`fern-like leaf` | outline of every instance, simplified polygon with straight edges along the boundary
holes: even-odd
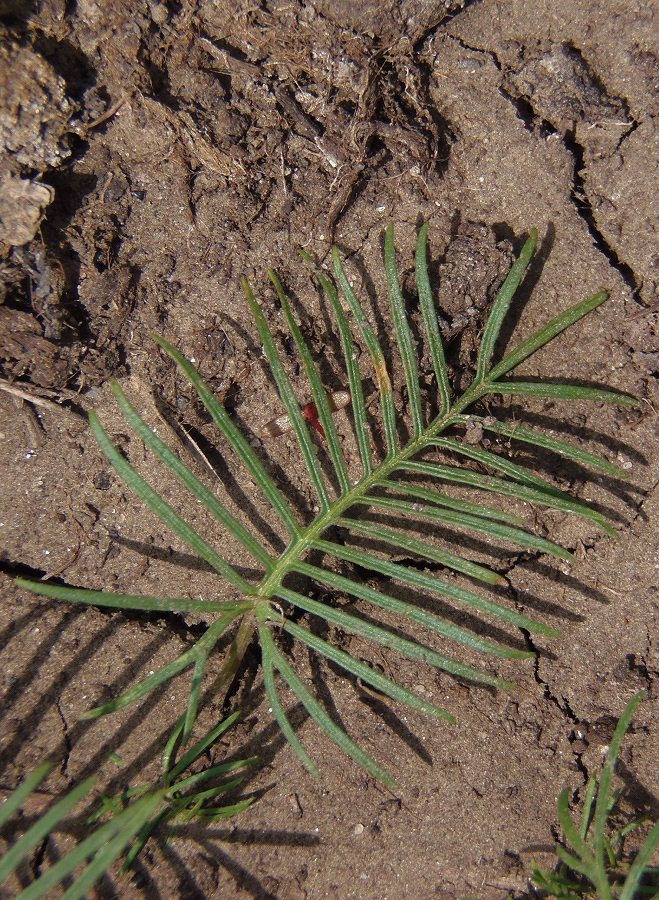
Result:
[[[256,453],[188,360],[161,336],[155,339],[191,382],[207,410],[279,518],[287,534],[286,548],[277,556],[237,520],[146,425],[115,382],[112,389],[131,426],[153,452],[249,553],[263,572],[260,578],[247,580],[161,498],[114,447],[94,414],[89,418],[97,438],[118,473],[182,540],[204,559],[242,596],[227,602],[121,596],[19,580],[19,584],[45,596],[127,608],[215,611],[221,614],[192,649],[115,700],[90,712],[95,716],[122,707],[190,666],[194,670],[191,698],[185,719],[184,741],[192,731],[206,659],[220,637],[238,619],[241,623],[219,684],[226,688],[255,630],[261,645],[266,692],[276,720],[307,769],[316,769],[287,718],[277,690],[277,673],[327,735],[377,778],[393,787],[392,777],[337,725],[277,647],[276,632],[281,627],[295,640],[393,699],[447,720],[451,715],[388,679],[288,616],[294,609],[404,655],[457,676],[497,687],[508,686],[499,677],[450,655],[363,618],[359,608],[346,611],[308,595],[328,589],[372,608],[386,610],[459,647],[511,660],[532,655],[509,644],[496,642],[424,608],[366,585],[355,567],[487,617],[490,621],[541,634],[556,634],[549,626],[458,584],[391,560],[382,552],[410,554],[476,581],[494,585],[504,581],[497,572],[466,557],[462,551],[438,546],[408,532],[423,521],[433,522],[449,533],[463,531],[519,549],[571,559],[570,551],[524,528],[519,517],[467,499],[452,496],[446,487],[452,483],[523,500],[584,517],[614,536],[604,517],[522,466],[459,439],[460,430],[474,425],[623,479],[627,473],[593,454],[535,430],[466,411],[492,393],[637,405],[633,398],[616,392],[546,382],[505,379],[520,363],[608,299],[603,291],[565,311],[492,365],[497,343],[510,305],[532,257],[538,234],[533,230],[495,300],[484,331],[473,382],[462,396],[452,397],[440,330],[430,287],[426,254],[427,225],[420,230],[415,259],[419,302],[437,387],[437,415],[430,422],[422,400],[418,362],[395,261],[393,225],[386,230],[384,254],[394,336],[401,356],[409,414],[409,438],[403,439],[386,357],[335,249],[332,254],[335,277],[357,333],[373,364],[381,415],[380,423],[368,415],[351,329],[339,293],[327,273],[317,269],[317,276],[335,317],[344,358],[362,476],[352,481],[322,379],[278,277],[269,273],[298,352],[324,434],[334,479],[326,477],[318,457],[311,430],[277,348],[266,314],[247,283],[243,283],[268,363],[319,503],[313,520],[302,524]],[[291,574],[307,577],[310,589],[304,595],[284,583]],[[374,455],[380,424],[386,452],[381,460]],[[324,554],[325,565],[312,565],[306,558],[310,550]],[[332,559],[353,567],[351,574],[339,574]],[[461,458],[480,465],[478,471],[461,463]],[[363,547],[364,539],[376,545],[375,553]],[[371,519],[388,514],[386,525]]]

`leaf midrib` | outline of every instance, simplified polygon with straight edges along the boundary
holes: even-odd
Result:
[[[484,380],[478,383],[474,382],[444,415],[439,414],[417,438],[413,438],[405,447],[387,456],[374,471],[366,475],[349,491],[339,497],[306,528],[301,535],[294,535],[290,543],[275,562],[272,571],[266,575],[255,589],[255,595],[264,599],[270,599],[280,585],[285,576],[295,568],[295,564],[320,536],[340,518],[342,514],[359,501],[366,497],[370,489],[378,485],[400,466],[400,464],[425,448],[429,439],[440,433],[455,423],[457,417],[468,407],[482,396],[489,392],[494,382]]]

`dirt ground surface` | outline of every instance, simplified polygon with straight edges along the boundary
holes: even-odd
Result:
[[[301,246],[323,264],[333,241],[347,259],[401,384],[391,342],[382,261],[383,229],[394,221],[399,262],[409,298],[417,227],[430,222],[430,266],[456,383],[471,364],[487,305],[532,225],[540,231],[540,252],[515,303],[516,334],[527,334],[571,304],[605,287],[611,301],[529,361],[526,372],[616,388],[642,399],[636,411],[599,404],[529,402],[530,419],[624,466],[628,482],[593,476],[553,458],[528,462],[611,517],[618,541],[564,515],[536,512],[537,528],[576,552],[576,564],[474,544],[474,551],[505,571],[518,608],[560,629],[560,637],[538,641],[534,660],[491,665],[518,685],[511,693],[482,690],[346,637],[343,647],[452,711],[458,724],[443,724],[368,695],[338,672],[295,651],[297,670],[327,687],[327,701],[351,732],[398,779],[400,794],[393,796],[333,746],[310,720],[300,717],[299,733],[321,768],[319,779],[308,775],[272,721],[255,652],[249,654],[226,703],[211,692],[222,654],[212,657],[200,723],[209,727],[229,710],[242,709],[242,721],[213,752],[211,759],[260,757],[244,788],[260,798],[227,829],[189,825],[166,847],[163,833],[150,842],[133,875],[112,871],[94,892],[98,897],[420,898],[532,896],[531,863],[553,866],[557,795],[566,786],[578,802],[590,772],[600,764],[616,720],[637,689],[648,691],[624,745],[619,772],[623,814],[658,814],[657,721],[659,446],[656,411],[658,397],[659,13],[655,2],[590,1],[312,0],[147,0],[4,0],[0,5],[0,364],[0,498],[3,712],[0,739],[0,786],[4,795],[47,756],[57,763],[38,798],[43,804],[92,773],[106,793],[156,777],[167,731],[186,705],[188,675],[114,716],[80,722],[80,715],[179,655],[204,629],[202,617],[126,614],[44,600],[15,589],[15,574],[125,593],[223,598],[223,587],[123,484],[100,451],[82,414],[93,408],[137,468],[244,569],[242,548],[214,527],[128,431],[108,386],[115,376],[143,415],[235,512],[281,548],[274,518],[232,458],[211,477],[184,437],[189,431],[205,446],[225,449],[186,384],[150,338],[156,330],[190,357],[251,439],[281,409],[239,281],[246,277],[262,300],[301,399],[307,391],[267,279],[268,266],[283,278],[329,387],[345,387],[336,336],[322,296],[295,251]],[[303,516],[314,501],[297,448],[286,438],[254,444]],[[83,812],[42,850],[34,866],[47,865],[84,833]],[[501,402],[497,414],[514,417],[519,406]],[[421,365],[430,395],[430,358]]]

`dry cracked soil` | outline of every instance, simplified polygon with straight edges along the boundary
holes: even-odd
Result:
[[[301,247],[325,265],[332,242],[341,250],[382,342],[397,386],[403,379],[392,345],[382,263],[383,228],[393,221],[404,293],[413,310],[413,248],[420,223],[428,222],[430,270],[455,387],[469,372],[491,299],[532,226],[540,232],[539,252],[513,308],[515,335],[523,336],[579,299],[606,288],[609,302],[530,360],[525,373],[614,388],[640,398],[636,410],[576,401],[496,399],[488,412],[526,419],[621,465],[629,479],[602,478],[550,455],[529,457],[509,442],[495,446],[608,515],[618,540],[564,514],[526,510],[530,525],[575,552],[573,564],[463,539],[463,550],[507,574],[507,602],[557,628],[559,636],[533,641],[534,658],[490,667],[515,682],[515,690],[489,692],[343,634],[334,635],[344,649],[454,713],[458,724],[447,725],[396,705],[294,646],[293,661],[339,721],[398,779],[395,795],[346,758],[297,707],[295,726],[321,769],[318,779],[307,774],[273,722],[255,649],[250,649],[226,697],[212,693],[222,654],[210,657],[200,728],[239,708],[243,719],[212,751],[212,759],[259,757],[241,789],[259,801],[222,828],[191,823],[170,843],[157,832],[128,876],[112,868],[90,895],[138,898],[480,898],[531,897],[531,862],[552,867],[559,791],[566,786],[577,805],[590,772],[598,770],[617,718],[636,690],[648,692],[624,745],[617,776],[622,819],[658,813],[657,723],[658,312],[659,14],[655,0],[479,0],[262,0],[3,0],[0,4],[0,501],[3,707],[0,740],[0,787],[4,796],[47,756],[56,766],[5,842],[30,824],[42,808],[91,773],[105,794],[157,777],[164,739],[187,702],[187,674],[119,713],[90,721],[80,716],[181,654],[201,635],[209,617],[126,613],[41,599],[16,588],[15,575],[126,593],[222,599],[224,586],[125,486],[98,448],[84,414],[93,408],[132,463],[249,575],[239,544],[218,532],[131,433],[115,404],[108,381],[114,376],[143,415],[240,518],[278,547],[276,523],[254,484],[231,461],[187,385],[150,337],[158,331],[189,356],[253,444],[302,517],[314,508],[312,489],[291,435],[260,442],[259,431],[281,409],[239,281],[246,277],[262,301],[300,400],[308,392],[267,277],[272,266],[284,281],[329,388],[345,387],[337,336],[322,296],[295,252]],[[48,866],[86,832],[84,810],[40,848],[5,896]],[[432,405],[432,362],[421,350],[423,396]],[[368,395],[375,392],[365,353],[359,359]]]

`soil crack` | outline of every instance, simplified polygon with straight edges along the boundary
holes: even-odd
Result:
[[[61,697],[57,697],[56,702],[56,709],[62,721],[63,729],[63,734],[64,756],[60,767],[60,771],[63,776],[67,776],[68,766],[72,749],[72,743],[69,731],[69,726],[66,718],[62,710]]]
[[[459,45],[468,52],[486,54],[492,61],[503,77],[498,89],[500,93],[514,108],[517,116],[522,122],[525,128],[536,136],[547,137],[554,134],[560,137],[567,152],[571,155],[573,162],[571,200],[579,216],[583,220],[596,247],[606,258],[610,264],[620,275],[637,304],[643,305],[639,293],[640,284],[632,266],[622,259],[598,226],[592,204],[587,191],[584,175],[588,168],[586,161],[586,148],[576,139],[576,123],[561,132],[535,107],[529,96],[521,94],[516,95],[507,89],[503,81],[507,68],[495,51],[470,45],[458,37],[453,36]],[[632,118],[629,126],[621,136],[616,149],[638,128],[639,122]]]

